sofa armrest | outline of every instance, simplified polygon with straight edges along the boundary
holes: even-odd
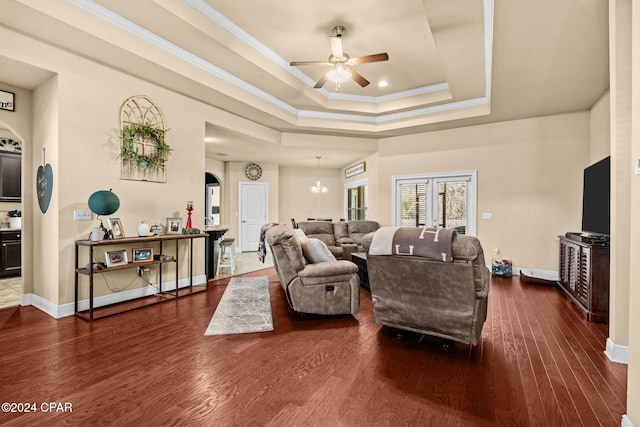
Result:
[[[354,244],[343,244],[342,246],[343,250],[342,259],[349,261],[353,260],[352,259],[351,257],[352,253],[358,252],[359,248],[357,244],[353,243]]]
[[[354,263],[344,260],[340,260],[333,262],[325,262],[314,264],[307,264],[304,269],[298,271],[298,276],[303,279],[310,278],[316,278],[329,277],[357,273],[358,267]]]
[[[371,245],[375,232],[371,232],[362,237],[361,241],[361,245],[368,254],[369,250],[369,249]]]

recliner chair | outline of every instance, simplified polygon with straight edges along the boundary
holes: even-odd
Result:
[[[292,228],[286,225],[279,225],[270,228],[266,231],[265,240],[270,246],[276,270],[290,306],[294,311],[302,313],[330,315],[343,314],[355,314],[359,312],[360,304],[359,296],[360,288],[360,282],[357,273],[358,267],[350,261],[342,260],[337,260],[327,251],[331,260],[325,262],[309,263],[303,253],[302,245]]]
[[[482,329],[486,319],[489,289],[489,271],[486,266],[482,247],[478,239],[471,236],[454,234],[451,248],[452,262],[445,262],[426,258],[419,256],[395,255],[367,255],[367,268],[375,321],[380,324],[395,328],[443,338],[471,345],[476,345],[481,336]],[[367,236],[362,243],[370,250],[372,237]]]

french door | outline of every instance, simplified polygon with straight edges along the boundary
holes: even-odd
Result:
[[[436,228],[454,228],[461,234],[475,235],[476,229],[476,172],[465,172],[464,173],[431,175],[422,175],[394,177],[394,225],[399,226],[410,226]]]

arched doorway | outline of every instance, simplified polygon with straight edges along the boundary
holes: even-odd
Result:
[[[205,219],[205,226],[212,227],[220,224],[220,212],[221,196],[220,181],[216,176],[207,172],[205,174],[205,211],[204,215]]]
[[[2,243],[0,250],[0,308],[4,308],[19,305],[24,291],[24,285],[21,273],[22,247],[22,213],[23,209],[21,185],[22,153],[22,142],[18,136],[8,128],[4,123],[0,122],[0,171],[2,186],[0,190],[0,211],[4,212],[0,220],[0,239]]]

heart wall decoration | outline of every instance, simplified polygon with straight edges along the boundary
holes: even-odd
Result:
[[[36,190],[39,207],[42,213],[46,213],[52,197],[53,185],[53,173],[51,165],[46,163],[45,158],[45,148],[43,148],[43,165],[38,167],[36,179]]]

